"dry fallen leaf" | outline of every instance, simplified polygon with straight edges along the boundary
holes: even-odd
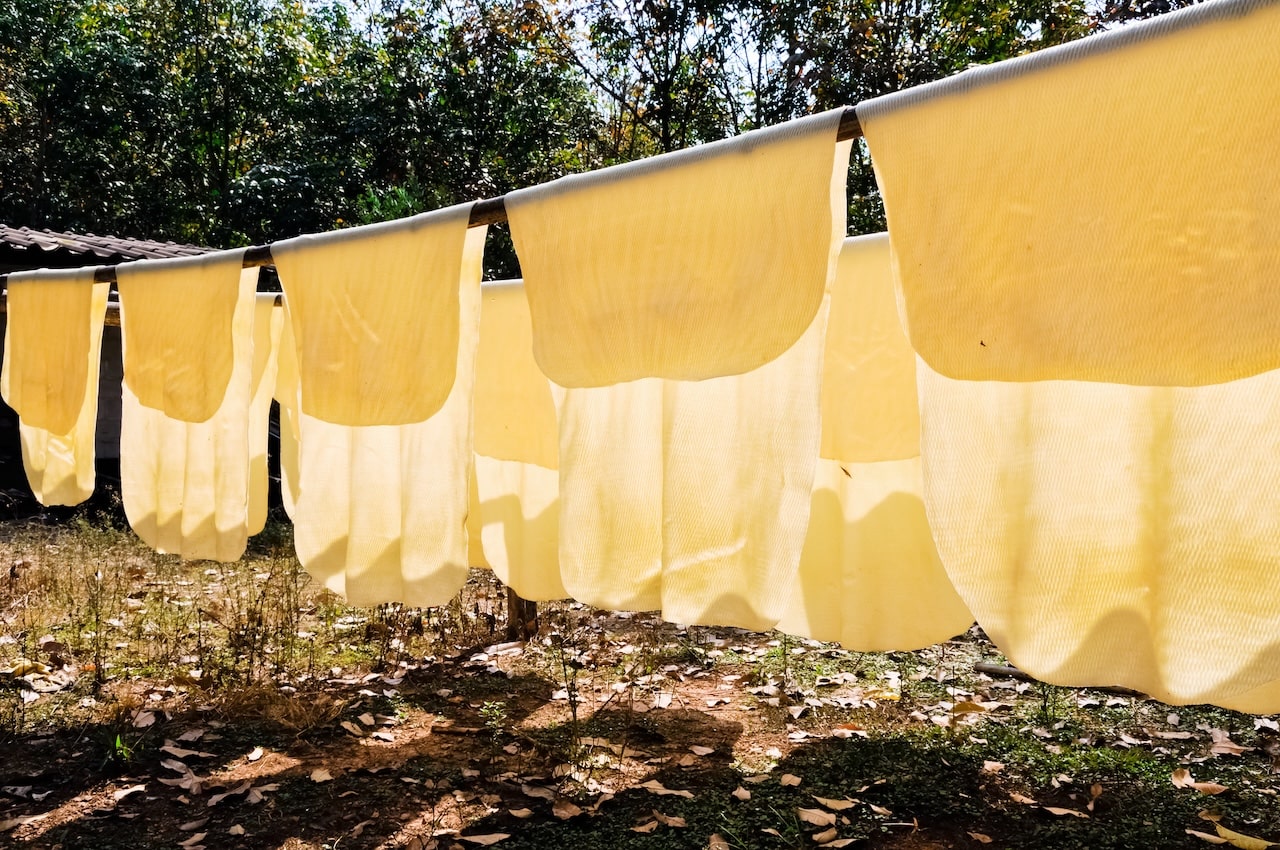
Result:
[[[114,800],[118,802],[131,795],[145,790],[145,784],[138,784],[114,791],[112,795]]]
[[[656,820],[649,820],[631,827],[631,831],[639,833],[652,833],[659,825]]]
[[[500,833],[470,836],[458,835],[458,839],[483,846],[490,846],[498,843],[510,837],[510,834]]]
[[[235,836],[242,836],[245,834],[245,830],[243,826],[237,824],[231,826],[228,830],[228,834]]]
[[[652,814],[657,821],[668,827],[679,828],[688,827],[684,818],[677,816],[667,816],[656,810],[652,810]]]
[[[583,810],[578,806],[567,799],[562,798],[556,800],[552,807],[552,813],[557,819],[565,820],[581,815]]]
[[[217,794],[211,796],[207,804],[208,807],[212,807],[229,797],[247,792],[252,786],[252,781],[245,781],[235,788],[231,790]]]
[[[1038,805],[1037,801],[1029,797],[1016,792],[1010,792],[1010,797],[1016,802],[1026,805]]]
[[[816,826],[831,826],[835,824],[837,819],[834,813],[818,809],[797,808],[797,814],[803,822]]]
[[[1229,790],[1226,786],[1212,782],[1196,782],[1188,770],[1184,768],[1177,768],[1171,775],[1171,781],[1177,787],[1192,788],[1205,795],[1217,795]]]
[[[709,755],[715,752],[715,748],[703,746],[695,745],[689,748],[692,753],[697,756],[704,756]]]
[[[334,778],[326,768],[316,768],[310,775],[311,780],[316,783],[322,783],[330,781]]]
[[[1228,843],[1225,839],[1220,836],[1186,828],[1185,833],[1192,836],[1199,838],[1209,843],[1219,845]]]
[[[783,786],[797,786],[801,784],[801,778],[792,774],[787,773],[782,775],[779,780],[780,784]]]
[[[650,780],[642,783],[638,786],[654,794],[662,796],[678,796],[691,799],[695,796],[692,792],[685,790],[678,790],[668,789],[656,780]]]
[[[526,808],[521,808],[517,809],[511,809],[507,811],[510,815],[519,819],[527,819],[533,816],[534,812],[530,809]]]
[[[210,817],[206,817],[188,822],[179,826],[179,830],[189,832],[203,827],[208,821]]]
[[[38,821],[48,816],[48,813],[39,815],[22,816],[0,821],[0,833],[7,832],[26,824]]]
[[[196,833],[186,840],[179,843],[179,846],[185,848],[193,848],[201,842],[206,837],[207,833]]]
[[[1207,795],[1217,795],[1229,790],[1227,786],[1212,782],[1198,782],[1191,784],[1193,788],[1202,794]]]
[[[984,762],[982,770],[989,773],[998,773],[1004,769],[1006,765],[998,761],[986,760]]]
[[[141,711],[133,718],[133,726],[136,728],[145,728],[149,727],[155,723],[156,717],[154,713],[149,711]]]
[[[1215,828],[1219,836],[1229,844],[1242,850],[1263,850],[1274,845],[1275,843],[1229,830],[1215,822]]]
[[[838,833],[837,828],[833,827],[822,832],[816,833],[811,836],[814,842],[820,845],[828,845],[833,842],[838,838]]]
[[[967,832],[967,835],[971,838],[983,844],[989,844],[994,840],[989,836],[982,833],[974,832]]]
[[[778,830],[771,828],[764,828],[760,831],[763,833],[772,835],[777,837],[782,838],[781,834]]]
[[[556,792],[552,789],[542,786],[536,786],[523,784],[520,789],[524,795],[535,798],[553,801],[557,798]]]
[[[815,795],[813,798],[823,806],[834,811],[842,811],[856,806],[858,802],[847,798],[843,799],[832,799],[819,797]]]
[[[706,850],[732,850],[728,841],[718,834],[712,834],[709,838]]]
[[[262,758],[265,753],[264,747],[258,746],[253,749],[247,756],[248,761],[255,762]]]
[[[1073,816],[1079,818],[1086,819],[1090,817],[1087,813],[1071,809],[1058,807],[1044,806],[1043,809],[1057,816]]]
[[[1255,748],[1241,746],[1230,739],[1229,735],[1225,730],[1211,729],[1210,733],[1212,740],[1210,753],[1214,755],[1221,755],[1225,754],[1240,755]]]

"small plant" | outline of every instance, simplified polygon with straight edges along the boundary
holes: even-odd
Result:
[[[485,728],[489,730],[492,739],[496,744],[505,732],[509,720],[507,708],[505,703],[496,701],[485,701],[478,712],[483,721]]]

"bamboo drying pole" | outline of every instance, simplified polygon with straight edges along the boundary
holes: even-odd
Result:
[[[477,201],[472,208],[468,225],[472,227],[507,222],[504,197],[498,197]],[[853,107],[846,107],[841,117],[837,135],[837,141],[848,141],[862,136],[862,129]],[[245,252],[243,260],[244,267],[271,266],[273,261],[270,245],[249,247]],[[116,283],[115,266],[100,266],[95,273],[95,283]],[[7,275],[0,275],[0,288],[7,284]]]

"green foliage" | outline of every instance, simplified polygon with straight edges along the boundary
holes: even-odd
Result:
[[[695,144],[943,77],[963,69],[1076,38],[1097,27],[1169,10],[1190,0],[1110,1],[1092,18],[1082,0],[840,0],[817,4],[801,0],[407,0],[361,4],[288,0],[0,0],[0,220],[15,224],[227,245],[259,242],[405,215],[497,194],[569,173]],[[850,229],[860,233],[885,226],[869,155],[859,146],[849,170]],[[491,240],[486,273],[493,278],[520,273],[508,236],[500,231]]]
[[[20,224],[219,244],[245,244],[398,216],[501,192],[585,166],[574,150],[584,150],[594,127],[586,88],[540,46],[540,36],[507,7],[484,0],[462,0],[446,8],[408,2],[355,23],[343,3],[310,6],[276,0],[123,0],[111,3],[82,0],[5,0],[0,3],[0,220]]]

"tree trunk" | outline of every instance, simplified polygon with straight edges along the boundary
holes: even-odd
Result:
[[[508,588],[508,606],[506,632],[507,641],[526,640],[531,639],[537,635],[539,628],[537,603],[522,598],[512,589]]]

